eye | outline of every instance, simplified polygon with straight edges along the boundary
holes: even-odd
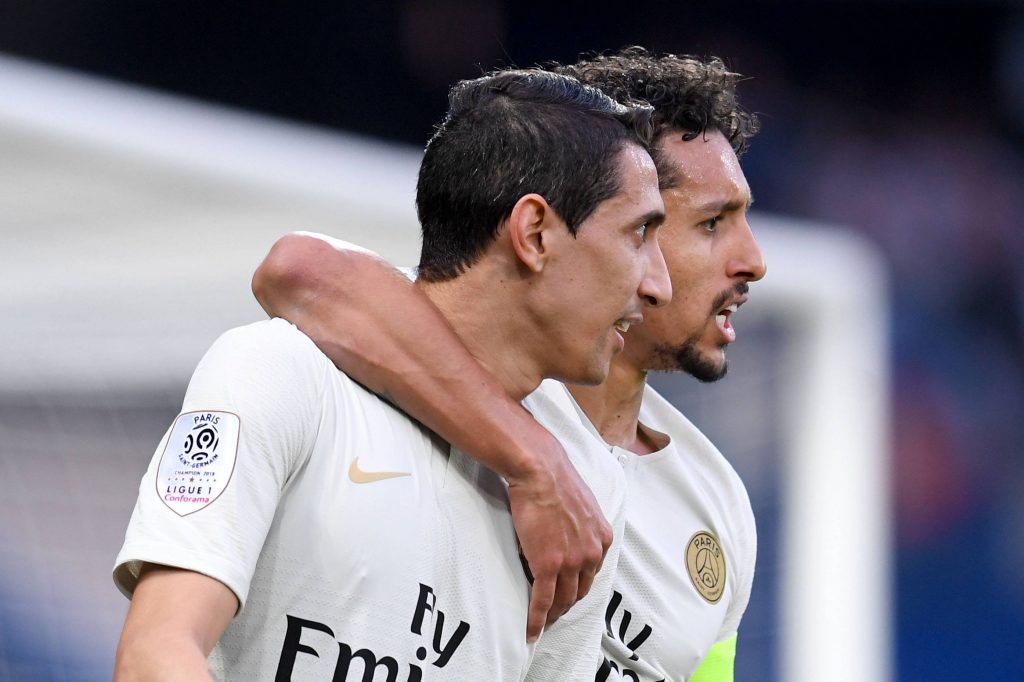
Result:
[[[635,228],[635,232],[641,239],[645,239],[647,232],[648,228],[648,224],[644,223]]]
[[[715,232],[718,224],[721,220],[722,217],[720,215],[705,221],[700,224],[706,231],[711,232]]]

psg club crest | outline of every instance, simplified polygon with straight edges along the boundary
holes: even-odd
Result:
[[[689,541],[686,548],[686,566],[693,585],[702,598],[712,604],[717,603],[722,597],[726,583],[726,560],[725,555],[716,537],[708,531],[702,531],[695,534]]]
[[[236,460],[240,422],[239,417],[232,413],[217,411],[186,412],[178,416],[171,428],[160,461],[156,481],[156,492],[167,506],[181,517],[205,508],[220,496],[230,480]]]

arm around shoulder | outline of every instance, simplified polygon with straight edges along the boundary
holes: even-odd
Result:
[[[611,542],[611,530],[592,494],[573,467],[559,442],[533,419],[474,358],[430,299],[392,266],[366,250],[321,236],[298,233],[279,239],[253,278],[253,292],[269,315],[284,317],[305,333],[336,366],[374,392],[387,396],[407,413],[508,480],[513,520],[534,579],[528,632],[532,637],[587,592]]]
[[[259,303],[270,316],[284,318],[300,329],[340,368],[374,392],[386,394],[388,389],[388,369],[398,347],[384,338],[385,326],[379,335],[364,330],[382,328],[389,316],[400,313],[421,295],[413,289],[412,282],[388,263],[367,249],[323,235],[297,231],[284,236],[276,242],[253,276],[252,290]]]

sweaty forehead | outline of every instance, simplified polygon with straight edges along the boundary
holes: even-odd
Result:
[[[708,131],[690,140],[683,140],[682,135],[668,134],[659,143],[662,164],[672,176],[671,189],[691,192],[707,190],[717,195],[724,193],[730,194],[729,200],[745,203],[749,196],[749,189],[735,152],[720,131]]]
[[[652,186],[657,192],[658,179],[656,166],[648,151],[639,145],[633,144],[627,144],[619,151],[618,166],[623,192],[640,195],[650,190]]]
[[[620,171],[624,173],[634,173],[643,176],[642,180],[647,181],[650,174],[656,174],[655,165],[648,151],[638,144],[632,143],[627,143],[619,150],[619,163]]]
[[[652,159],[645,149],[637,145],[629,144],[621,148],[616,157],[616,171],[618,175],[618,191],[600,203],[587,220],[617,226],[634,225],[662,219],[664,215],[664,205],[658,188],[657,173]]]
[[[633,206],[633,210],[638,216],[661,209],[661,204],[658,188],[658,179],[656,167],[649,153],[643,148],[638,145],[631,144],[623,148],[619,156],[619,171],[621,175],[621,186],[620,199]]]

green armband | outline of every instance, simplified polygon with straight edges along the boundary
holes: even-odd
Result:
[[[697,669],[689,679],[689,682],[733,682],[734,676],[734,663],[736,651],[737,634],[729,638],[715,643]]]

